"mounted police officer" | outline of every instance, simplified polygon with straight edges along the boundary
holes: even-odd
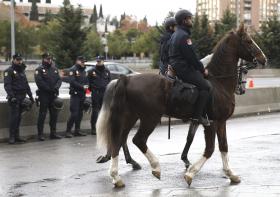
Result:
[[[196,105],[195,111],[193,115],[193,120],[205,126],[209,126],[209,121],[203,117],[204,110],[208,101],[209,101],[211,87],[210,83],[203,77],[208,75],[208,70],[204,68],[203,64],[199,60],[193,48],[191,38],[192,19],[192,15],[189,11],[182,9],[175,14],[175,18],[177,23],[177,27],[176,32],[172,35],[170,43],[169,53],[169,57],[170,63],[178,78],[185,82],[190,83],[196,85],[200,92]]]
[[[176,21],[174,17],[169,17],[171,18],[167,18],[164,23],[165,31],[161,37],[160,42],[160,74],[164,75],[166,74],[169,63],[169,54],[170,39],[172,35],[175,31],[176,23]]]
[[[55,102],[59,94],[59,89],[62,83],[58,70],[53,64],[52,60],[52,56],[48,53],[44,53],[42,56],[42,63],[35,71],[35,76],[34,76],[36,84],[38,88],[36,92],[40,104],[39,113],[37,124],[38,134],[38,140],[45,141],[43,132],[45,117],[46,119],[47,110],[49,110],[50,115],[50,119],[49,123],[50,127],[50,139],[61,139],[61,136],[56,134],[56,127],[58,114],[58,110],[56,109]]]
[[[83,115],[83,107],[86,96],[86,91],[88,88],[88,82],[87,75],[85,69],[85,65],[86,59],[82,56],[78,56],[76,60],[76,64],[74,66],[70,68],[69,72],[70,94],[70,110],[71,114],[67,122],[66,136],[64,137],[71,138],[72,136],[71,130],[75,122],[75,127],[74,136],[83,136],[87,135],[83,133],[80,130],[80,126]]]
[[[10,108],[10,112],[9,133],[9,144],[15,144],[16,142],[23,143],[26,141],[24,139],[20,138],[19,133],[19,128],[21,120],[21,116],[24,109],[24,105],[23,104],[25,99],[27,94],[28,95],[33,105],[34,101],[31,90],[26,77],[25,70],[26,67],[22,60],[22,55],[18,53],[13,56],[12,65],[4,71],[4,87],[7,94],[8,103]]]
[[[89,87],[91,91],[92,101],[92,105],[91,126],[91,132],[94,136],[96,133],[96,129],[95,125],[97,120],[98,114],[101,108],[104,94],[105,90],[111,79],[110,72],[104,65],[104,59],[102,56],[98,56],[96,60],[97,62],[95,67],[91,68],[88,72]]]

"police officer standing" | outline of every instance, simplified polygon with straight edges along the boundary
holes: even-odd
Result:
[[[98,114],[101,108],[103,100],[103,98],[105,90],[111,79],[110,72],[104,65],[104,59],[102,56],[98,56],[96,60],[97,61],[96,66],[92,68],[88,71],[88,75],[89,87],[91,91],[92,103],[91,127],[91,134],[96,135],[96,129],[95,125],[97,120]]]
[[[34,101],[31,90],[26,77],[25,70],[26,67],[22,60],[22,58],[21,54],[16,53],[18,54],[13,55],[12,66],[11,66],[7,69],[4,72],[4,87],[7,94],[8,103],[10,108],[10,112],[9,133],[9,144],[15,144],[16,142],[23,143],[25,142],[25,140],[19,137],[19,128],[21,120],[21,114],[23,111],[23,107],[22,103],[26,97],[26,93],[28,95],[32,103],[34,103]]]
[[[43,132],[45,117],[46,119],[47,110],[49,110],[50,115],[50,119],[49,123],[50,127],[50,139],[59,139],[62,137],[56,134],[56,127],[58,114],[58,110],[55,107],[55,100],[59,94],[59,89],[62,83],[58,70],[53,64],[52,60],[52,56],[48,53],[44,53],[42,56],[42,63],[35,71],[35,81],[38,88],[37,92],[38,99],[40,104],[39,113],[37,124],[38,134],[38,140],[45,141]]]
[[[85,99],[86,91],[88,88],[88,83],[87,74],[85,70],[85,65],[86,59],[82,56],[78,56],[76,60],[76,64],[70,68],[69,72],[70,94],[70,110],[71,114],[67,122],[66,136],[64,137],[71,138],[72,136],[71,130],[75,122],[75,127],[74,136],[83,136],[87,135],[85,134],[80,131],[80,126],[83,115],[83,107]]]
[[[190,83],[196,85],[200,92],[196,105],[195,111],[193,115],[193,121],[197,121],[197,122],[206,126],[210,125],[209,121],[203,117],[203,113],[210,96],[211,84],[203,77],[208,75],[208,71],[198,59],[193,48],[191,38],[192,19],[192,15],[189,11],[182,9],[175,14],[175,18],[177,23],[177,27],[176,31],[172,36],[170,41],[169,54],[169,60],[171,65],[173,69],[176,73],[178,78],[185,82]]]
[[[169,63],[169,52],[170,40],[172,35],[175,31],[176,23],[176,21],[174,17],[169,17],[171,18],[167,18],[164,23],[165,31],[160,40],[160,74],[164,75],[166,74]]]

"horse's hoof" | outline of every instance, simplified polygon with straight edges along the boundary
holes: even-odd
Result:
[[[122,180],[120,180],[115,183],[114,184],[115,188],[121,188],[125,187],[125,185]]]
[[[192,181],[192,177],[188,175],[185,175],[184,178],[188,185],[189,187],[191,185]]]
[[[152,171],[152,173],[156,178],[160,180],[161,176],[161,172],[157,171]]]
[[[231,183],[236,184],[240,183],[241,181],[240,177],[235,175],[232,175],[229,177],[231,181]]]
[[[110,157],[106,156],[99,156],[96,161],[96,163],[104,163],[110,160]]]
[[[132,166],[133,170],[140,170],[141,168],[141,166],[137,163],[133,163]]]

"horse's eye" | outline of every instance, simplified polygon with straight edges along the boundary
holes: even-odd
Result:
[[[252,40],[247,40],[248,45],[249,44],[252,44],[253,43]]]

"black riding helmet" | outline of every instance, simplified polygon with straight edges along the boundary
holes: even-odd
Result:
[[[175,19],[177,23],[177,24],[181,25],[183,20],[187,17],[191,17],[193,16],[191,12],[187,10],[183,9],[179,10],[175,15]]]
[[[164,23],[164,26],[167,31],[169,28],[169,27],[177,25],[176,21],[174,17],[170,17],[166,19]]]

